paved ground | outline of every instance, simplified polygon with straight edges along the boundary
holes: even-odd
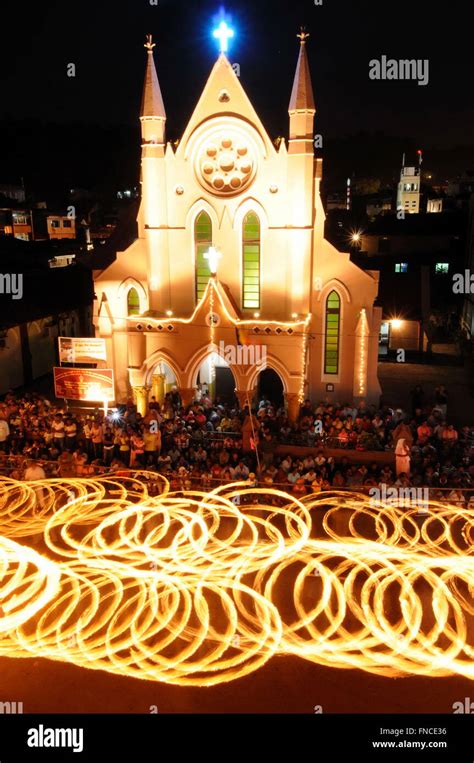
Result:
[[[0,701],[23,701],[24,713],[150,713],[150,706],[157,706],[160,713],[224,713],[228,712],[273,713],[314,713],[315,706],[320,706],[325,713],[425,713],[450,713],[454,702],[473,696],[472,682],[462,678],[427,679],[419,678],[387,679],[356,670],[349,671],[325,668],[294,658],[275,657],[260,670],[243,679],[213,688],[184,688],[114,676],[103,671],[93,671],[45,660],[0,659]]]
[[[364,671],[322,667],[299,658],[279,655],[269,660],[264,666],[245,678],[210,688],[179,687],[150,681],[143,681],[44,659],[24,659],[0,658],[0,702],[23,702],[24,713],[148,713],[154,705],[160,713],[223,713],[227,712],[272,713],[314,713],[317,706],[327,713],[451,713],[454,703],[473,696],[473,682],[456,676],[447,678],[385,678]],[[427,633],[434,625],[432,614],[432,590],[428,585],[416,586],[424,612],[424,629]],[[273,600],[287,623],[292,621],[293,599],[285,583]],[[394,591],[392,598],[384,596],[384,607],[387,617],[399,619],[398,591]],[[303,603],[306,611],[310,611],[319,580],[315,578],[305,588]],[[470,644],[474,636],[474,617],[466,617]],[[369,523],[365,528],[364,537],[375,538],[373,525]],[[220,620],[212,612],[211,621],[222,631]],[[355,622],[349,615],[344,626],[353,632],[351,622]],[[322,515],[314,525],[318,537]],[[341,525],[333,526],[341,533],[347,517]],[[363,522],[358,525],[359,530],[365,526]],[[454,537],[461,545],[461,538]]]

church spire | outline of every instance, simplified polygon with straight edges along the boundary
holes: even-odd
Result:
[[[302,139],[312,137],[314,125],[314,117],[316,110],[310,71],[306,49],[306,42],[309,36],[305,29],[301,27],[301,32],[297,36],[300,40],[300,49],[294,82],[289,105],[290,123],[290,140],[298,138]]]
[[[157,75],[153,57],[153,49],[156,45],[152,41],[152,36],[147,34],[146,42],[144,46],[147,50],[147,65],[144,84],[141,108],[140,116],[149,118],[152,117],[166,119],[166,114],[161,91]]]

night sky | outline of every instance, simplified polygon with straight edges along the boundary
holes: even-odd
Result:
[[[474,143],[472,31],[464,0],[456,0],[440,5],[424,0],[373,3],[350,0],[323,0],[323,6],[315,6],[314,0],[257,0],[250,2],[235,1],[223,6],[237,33],[228,58],[241,66],[241,80],[273,138],[288,131],[287,109],[298,51],[297,31],[302,23],[310,30],[309,53],[318,112],[315,131],[329,141],[364,131],[379,132],[412,140],[410,148],[431,146],[446,149]],[[107,131],[110,127],[116,165],[136,166],[137,144],[126,150],[125,132],[117,139],[116,127],[129,130],[134,143],[146,56],[143,46],[145,34],[151,31],[157,44],[155,58],[168,116],[168,139],[179,137],[198,98],[218,52],[211,34],[220,6],[207,0],[159,0],[155,7],[147,0],[82,0],[73,4],[62,0],[43,0],[26,6],[11,3],[2,7],[0,37],[0,184],[3,180],[1,166],[9,176],[19,171],[28,174],[28,163],[33,153],[51,153],[53,162],[82,168],[88,160],[104,173],[99,152],[108,150]],[[430,59],[430,83],[424,88],[413,82],[373,82],[368,78],[369,60],[382,57]],[[29,132],[17,124],[20,119],[64,124],[60,150],[54,146],[37,123],[25,122],[31,128],[30,147],[24,146]],[[68,124],[80,122],[103,127],[93,147],[93,130],[85,136],[71,129],[72,142],[67,139]],[[70,61],[76,64],[77,77],[68,79],[65,68]],[[363,166],[363,157],[354,158],[355,167]],[[37,172],[48,167],[44,159]],[[1,129],[7,122],[11,130]]]

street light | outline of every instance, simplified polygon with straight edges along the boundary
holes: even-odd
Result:
[[[362,230],[358,229],[356,230],[354,229],[349,231],[348,239],[351,245],[352,246],[357,249],[361,249],[363,240],[362,238],[363,234]]]

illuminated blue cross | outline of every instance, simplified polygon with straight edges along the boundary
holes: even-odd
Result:
[[[221,52],[226,53],[228,50],[228,40],[234,37],[234,30],[228,27],[226,22],[222,21],[217,29],[213,32],[213,36],[220,41],[220,46]]]

